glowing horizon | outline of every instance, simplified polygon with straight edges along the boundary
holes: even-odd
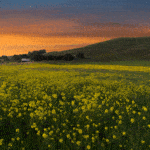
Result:
[[[139,1],[137,0],[137,4],[138,12],[133,8],[129,9],[126,6],[129,4],[124,2],[116,5],[111,3],[111,5],[107,7],[104,3],[94,0],[92,4],[87,0],[88,8],[87,10],[85,5],[84,0],[81,0],[81,7],[75,5],[76,1],[75,0],[71,3],[68,1],[63,3],[62,0],[59,6],[56,5],[52,7],[46,6],[41,9],[41,5],[29,7],[26,3],[26,9],[21,9],[9,10],[3,6],[0,12],[1,19],[0,20],[0,57],[3,55],[10,56],[22,54],[26,54],[30,51],[45,49],[47,52],[68,50],[82,47],[116,38],[123,37],[141,37],[150,36],[150,12],[145,12],[149,10],[149,8],[142,8]],[[19,0],[20,6],[23,4]],[[144,4],[149,7],[150,5]],[[16,0],[14,0],[15,4]]]

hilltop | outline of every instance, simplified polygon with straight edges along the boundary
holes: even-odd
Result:
[[[105,62],[113,61],[138,60],[150,60],[150,37],[140,37],[134,38],[127,37],[123,38],[118,38],[90,45],[80,48],[72,49],[59,52],[51,52],[44,54],[47,55],[60,55],[69,54],[67,53],[74,55],[80,52],[84,53],[85,58],[89,58],[92,61],[100,61]]]

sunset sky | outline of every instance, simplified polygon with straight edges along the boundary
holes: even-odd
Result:
[[[150,1],[148,0],[92,0],[28,0],[24,1],[16,0],[1,0],[0,3],[0,56],[4,55],[9,56],[21,54],[26,54],[30,51],[45,49],[47,52],[67,50],[77,48],[96,43],[120,37],[137,37],[150,36]]]

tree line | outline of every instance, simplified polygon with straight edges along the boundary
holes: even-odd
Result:
[[[48,60],[46,61],[53,60],[60,60],[71,61],[75,59],[76,58],[85,58],[84,55],[85,54],[80,52],[75,56],[74,56],[71,54],[57,55],[59,56],[49,55],[44,55],[42,54],[46,54],[46,50],[44,49],[42,50],[30,52],[27,53],[29,54],[24,54],[14,55],[10,58],[12,59],[8,59],[8,58],[9,57],[5,56],[0,57],[0,59],[4,59],[4,61],[20,62],[21,62],[22,58],[27,58],[31,60],[32,61],[37,61]]]

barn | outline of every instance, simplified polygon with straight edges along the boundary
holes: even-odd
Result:
[[[26,58],[23,58],[22,57],[21,62],[30,62],[30,59]]]

